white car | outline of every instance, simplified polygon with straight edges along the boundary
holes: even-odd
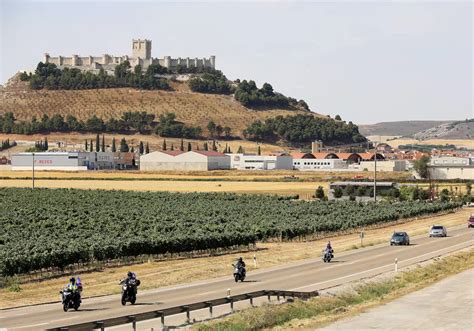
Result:
[[[433,225],[430,230],[429,233],[429,237],[447,237],[447,231],[445,227],[441,225]]]

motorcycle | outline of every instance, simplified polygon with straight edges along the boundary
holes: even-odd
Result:
[[[72,308],[77,311],[80,306],[81,302],[81,297],[79,291],[71,291],[66,289],[61,291],[60,291],[63,308],[64,312],[67,312],[69,308]]]
[[[130,302],[132,305],[136,303],[137,288],[139,284],[139,281],[135,279],[129,279],[128,282],[121,282],[122,286],[122,292],[121,301],[122,305],[126,305],[126,302]]]
[[[332,250],[327,249],[323,251],[323,260],[325,263],[329,263],[332,259],[334,257],[333,252]]]
[[[243,282],[246,276],[246,271],[245,267],[241,266],[237,266],[233,264],[232,265],[234,268],[234,273],[233,275],[236,283],[237,282],[240,280],[242,282]]]

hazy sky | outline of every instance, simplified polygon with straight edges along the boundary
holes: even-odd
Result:
[[[470,1],[448,1],[442,2],[408,1],[391,2],[385,1],[312,1],[209,2],[111,1],[44,1],[0,0],[1,53],[0,82],[3,83],[18,70],[32,68],[43,58],[43,53],[49,52],[52,56],[78,54],[83,56],[108,54],[119,55],[131,54],[131,38],[147,38],[153,40],[152,55],[157,58],[166,55],[177,57],[205,57],[216,55],[216,65],[231,79],[254,79],[258,85],[269,81],[277,91],[293,97],[306,100],[313,111],[333,115],[339,114],[345,119],[360,124],[394,120],[459,119],[474,118],[472,85],[473,5]]]

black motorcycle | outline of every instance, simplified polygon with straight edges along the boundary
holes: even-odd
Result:
[[[246,276],[246,268],[241,265],[237,266],[233,264],[232,265],[234,268],[234,276],[235,282],[238,282],[239,280],[242,282],[243,282]]]
[[[323,260],[325,263],[329,263],[332,259],[334,257],[333,252],[333,250],[332,250],[327,249],[323,251]]]
[[[67,289],[60,291],[63,307],[64,312],[67,312],[69,308],[72,308],[77,311],[80,306],[81,302],[81,298],[80,293],[79,291],[71,291]]]
[[[140,281],[135,279],[130,279],[127,281],[123,281],[121,282],[122,286],[122,292],[121,301],[122,305],[126,305],[127,302],[129,302],[133,305],[136,301],[137,289],[140,283]]]

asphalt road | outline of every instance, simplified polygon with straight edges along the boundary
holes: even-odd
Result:
[[[63,312],[59,303],[12,309],[0,311],[0,328],[11,330],[35,330],[63,326],[71,324],[139,313],[218,298],[225,296],[229,288],[232,295],[265,289],[275,289],[305,291],[322,289],[393,270],[395,259],[398,259],[399,268],[474,245],[474,230],[464,228],[448,229],[449,238],[430,238],[423,236],[411,238],[411,246],[390,246],[386,244],[345,252],[338,254],[335,246],[335,259],[330,264],[324,264],[320,259],[306,260],[267,269],[250,272],[245,282],[236,284],[232,277],[232,268],[229,260],[229,276],[194,282],[190,278],[188,284],[163,288],[156,290],[138,293],[137,305],[121,306],[119,295],[114,295],[83,300],[79,311]]]

